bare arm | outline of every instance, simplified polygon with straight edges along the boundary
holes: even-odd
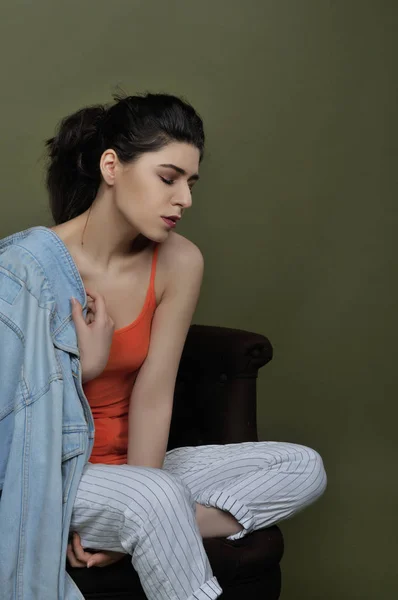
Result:
[[[172,412],[175,383],[179,364],[186,337],[198,299],[203,275],[203,257],[198,248],[186,239],[179,237],[178,244],[178,252],[173,251],[173,262],[163,296],[155,312],[152,325],[150,345],[147,357],[137,377],[130,400],[128,444],[128,464],[162,468],[167,448]]]
[[[150,346],[147,357],[137,377],[130,400],[129,424],[128,464],[162,468],[167,447],[174,394],[175,381],[182,350],[199,294],[203,272],[203,259],[199,250],[190,242],[178,236],[178,245],[170,255],[170,270],[165,291],[153,318]],[[83,549],[79,535],[75,533],[71,542],[68,546],[68,560],[73,567],[106,566],[119,560],[125,555],[117,552],[105,551],[92,553]],[[98,344],[97,338],[92,338],[93,343]]]

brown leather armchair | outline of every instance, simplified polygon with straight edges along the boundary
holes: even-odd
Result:
[[[185,446],[234,443],[248,441],[258,441],[256,419],[256,380],[259,369],[272,359],[272,347],[268,339],[261,335],[240,330],[212,326],[192,325],[188,334],[181,361],[177,380],[168,449]],[[214,572],[223,590],[222,598],[226,600],[276,600],[280,597],[281,583],[280,561],[283,553],[283,537],[278,527],[274,526],[251,533],[240,540],[231,541],[224,538],[204,539],[204,545]],[[87,600],[146,600],[136,572],[131,565],[130,556],[122,560],[110,567],[89,569],[67,568],[69,572]]]

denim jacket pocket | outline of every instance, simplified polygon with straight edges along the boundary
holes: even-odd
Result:
[[[63,432],[62,437],[62,468],[63,490],[63,503],[67,502],[71,485],[76,468],[76,458],[85,452],[85,438],[87,434],[83,432],[78,432]]]
[[[11,274],[6,274],[8,273],[0,268],[0,298],[9,304],[12,305],[22,288],[22,285],[11,276]]]

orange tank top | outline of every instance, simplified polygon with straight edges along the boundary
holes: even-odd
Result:
[[[93,449],[90,459],[90,463],[123,464],[127,462],[128,431],[128,415],[130,396],[138,373],[148,353],[152,320],[156,307],[156,299],[154,286],[157,260],[158,245],[156,245],[153,254],[150,281],[144,305],[138,317],[130,324],[120,329],[115,330],[106,367],[99,377],[84,384],[83,388],[92,411],[95,427],[95,436]]]

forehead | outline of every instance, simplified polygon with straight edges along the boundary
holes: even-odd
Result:
[[[172,142],[155,152],[150,152],[143,155],[142,158],[155,165],[160,164],[173,164],[185,170],[190,175],[198,172],[199,168],[200,152],[195,146],[184,142]]]

